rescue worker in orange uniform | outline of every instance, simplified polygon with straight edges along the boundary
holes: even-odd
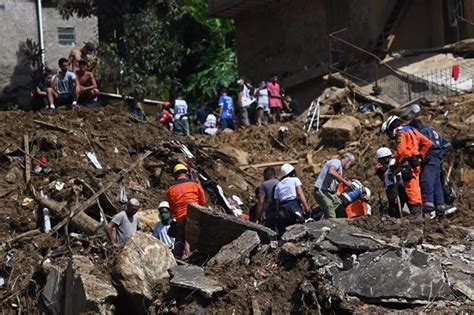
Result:
[[[173,169],[173,173],[175,180],[167,189],[166,194],[170,209],[176,221],[176,234],[175,245],[173,253],[176,257],[183,258],[183,252],[186,257],[190,255],[191,251],[189,244],[186,240],[185,230],[186,230],[187,209],[189,204],[204,205],[206,204],[206,198],[204,190],[200,184],[194,180],[188,177],[188,168],[183,164],[176,164]]]
[[[408,219],[416,219],[420,217],[422,213],[422,203],[423,205],[420,183],[421,163],[432,145],[431,141],[412,126],[404,125],[402,120],[396,116],[390,116],[387,121],[382,124],[382,132],[387,134],[392,139],[397,139],[397,145],[395,161],[397,169],[395,174],[401,170],[404,162],[408,162],[411,168],[407,168],[402,173],[406,195],[410,212]]]

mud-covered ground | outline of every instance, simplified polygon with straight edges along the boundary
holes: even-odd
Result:
[[[99,273],[109,273],[116,252],[104,245],[105,239],[102,232],[93,237],[71,238],[62,230],[57,234],[42,234],[12,242],[7,242],[16,236],[40,227],[40,210],[31,195],[31,187],[56,201],[65,201],[69,208],[84,200],[92,194],[87,185],[97,190],[147,150],[153,150],[152,155],[125,177],[124,184],[128,197],[138,198],[151,213],[164,198],[166,186],[172,181],[171,168],[176,162],[184,160],[184,154],[170,141],[176,139],[186,143],[195,156],[193,165],[221,185],[227,195],[235,194],[244,199],[247,210],[255,202],[254,191],[262,180],[263,168],[253,168],[256,163],[297,160],[296,169],[311,205],[316,206],[312,196],[314,180],[324,162],[345,152],[354,152],[358,163],[349,173],[349,177],[360,180],[372,190],[374,216],[353,221],[358,226],[388,237],[396,236],[402,238],[415,228],[424,232],[426,242],[436,245],[461,244],[472,246],[464,241],[466,232],[456,226],[472,227],[474,216],[474,171],[473,154],[466,146],[466,138],[472,130],[474,107],[474,96],[468,95],[423,108],[420,118],[442,132],[455,145],[455,150],[445,161],[446,169],[452,168],[451,179],[460,195],[454,205],[459,210],[447,219],[443,232],[435,222],[407,222],[399,220],[381,220],[379,197],[384,197],[383,183],[374,175],[375,151],[382,146],[395,147],[379,130],[382,119],[379,113],[358,114],[350,113],[360,120],[363,129],[357,139],[340,147],[322,145],[318,134],[307,135],[298,121],[282,124],[289,129],[281,137],[278,126],[259,127],[253,126],[230,133],[221,133],[216,138],[204,136],[179,137],[151,123],[140,123],[117,106],[94,109],[82,108],[73,112],[60,109],[57,113],[0,112],[0,200],[2,257],[9,256],[13,258],[0,260],[0,274],[7,282],[0,290],[0,302],[3,310],[43,311],[39,298],[46,276],[37,266],[47,258],[53,261],[71,253],[92,257]],[[193,311],[195,307],[206,308],[210,311],[229,311],[237,314],[251,312],[253,302],[262,310],[288,313],[312,310],[315,305],[310,293],[300,286],[304,279],[311,282],[320,294],[327,291],[327,301],[333,301],[325,309],[371,311],[373,306],[348,301],[326,288],[320,288],[325,282],[318,279],[323,276],[312,270],[308,260],[286,261],[279,256],[279,249],[267,248],[251,258],[248,265],[229,270],[212,269],[206,270],[226,287],[226,293],[212,301],[184,300],[174,310]],[[43,165],[40,173],[31,172],[31,185],[26,185],[24,143],[25,134],[28,138],[33,170],[44,156],[49,161]],[[108,219],[124,207],[118,202],[119,184],[115,183],[106,195],[110,203],[104,210]],[[98,170],[84,155],[89,151],[95,153],[103,168]],[[99,219],[97,208],[92,207],[86,211],[93,218]],[[58,126],[61,130],[38,124],[34,119]],[[53,215],[52,224],[59,222],[62,218]],[[156,303],[158,309],[163,311],[165,303]],[[58,190],[55,185],[64,182],[64,188]],[[170,296],[161,293],[163,300],[170,300]],[[66,233],[79,232],[70,227]]]

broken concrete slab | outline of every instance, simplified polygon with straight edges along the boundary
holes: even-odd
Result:
[[[329,120],[322,126],[321,133],[321,141],[324,145],[331,146],[339,146],[352,141],[355,141],[357,137],[361,131],[361,125],[358,119],[351,116],[344,115],[337,118],[333,118]]]
[[[103,314],[110,314],[114,311],[114,307],[113,303],[118,294],[116,289],[112,285],[111,281],[106,281],[93,275],[85,273],[79,273],[74,277],[72,305],[81,313],[91,312]]]
[[[336,246],[341,249],[372,251],[383,248],[380,244],[370,239],[366,238],[353,236],[352,234],[359,234],[363,231],[360,229],[346,225],[340,225],[336,228],[332,228],[326,236],[326,240],[327,239]]]
[[[345,271],[336,271],[333,277],[333,284],[340,290],[349,295],[357,296],[362,299],[370,300],[386,300],[400,299],[400,301],[412,302],[429,301],[444,299],[450,294],[450,289],[444,275],[443,269],[439,260],[429,254],[419,251],[409,249],[398,252],[389,250],[366,253],[359,256],[352,269]]]
[[[201,253],[212,256],[216,255],[223,246],[229,244],[240,236],[244,232],[248,230],[255,231],[263,244],[269,244],[272,240],[276,239],[276,233],[272,230],[251,222],[243,221],[236,217],[216,210],[195,205],[189,205],[186,228],[186,233],[187,239],[190,244],[192,249],[196,249]]]
[[[192,265],[185,266],[178,266],[170,269],[169,271],[172,277],[170,281],[171,286],[193,290],[197,290],[201,292],[204,296],[210,298],[214,294],[223,291],[223,287],[215,280],[205,276],[204,270],[200,267]]]
[[[246,258],[248,258],[253,251],[260,245],[260,239],[257,233],[254,231],[247,230],[240,236],[235,240],[228,244],[222,247],[218,254],[212,258],[208,263],[208,265],[225,265],[242,262]]]
[[[153,299],[153,289],[161,280],[169,277],[168,269],[177,265],[174,257],[169,248],[150,234],[140,232],[136,232],[132,238],[127,242],[118,256],[114,268],[114,277],[126,294],[131,303],[138,303],[138,305],[143,305],[143,300],[150,301]]]

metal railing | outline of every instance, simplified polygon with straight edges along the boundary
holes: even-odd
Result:
[[[438,76],[439,80],[433,80],[431,72],[424,75],[411,75],[398,70],[385,63],[376,55],[366,50],[351,43],[346,38],[348,37],[347,28],[345,28],[329,34],[329,49],[328,53],[329,67],[329,74],[336,72],[350,80],[368,92],[372,92],[380,98],[400,104],[406,103],[418,97],[427,97],[425,98],[444,96],[450,96],[458,94],[459,90],[454,86],[443,83],[450,82],[451,73],[444,69],[434,70],[435,73],[443,73]]]

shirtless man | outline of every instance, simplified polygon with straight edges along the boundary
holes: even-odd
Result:
[[[95,45],[90,42],[85,43],[85,44],[83,48],[76,48],[72,49],[68,58],[68,63],[71,67],[72,72],[77,72],[79,69],[79,61],[81,60],[85,60],[88,65],[90,61],[90,59],[88,55],[91,55],[96,50]],[[88,70],[92,70],[91,69],[90,64]]]
[[[76,72],[79,84],[78,91],[78,98],[82,100],[85,104],[91,101],[96,102],[99,94],[99,91],[97,87],[97,83],[93,73],[87,70],[87,62],[82,59],[79,62],[79,70]]]

